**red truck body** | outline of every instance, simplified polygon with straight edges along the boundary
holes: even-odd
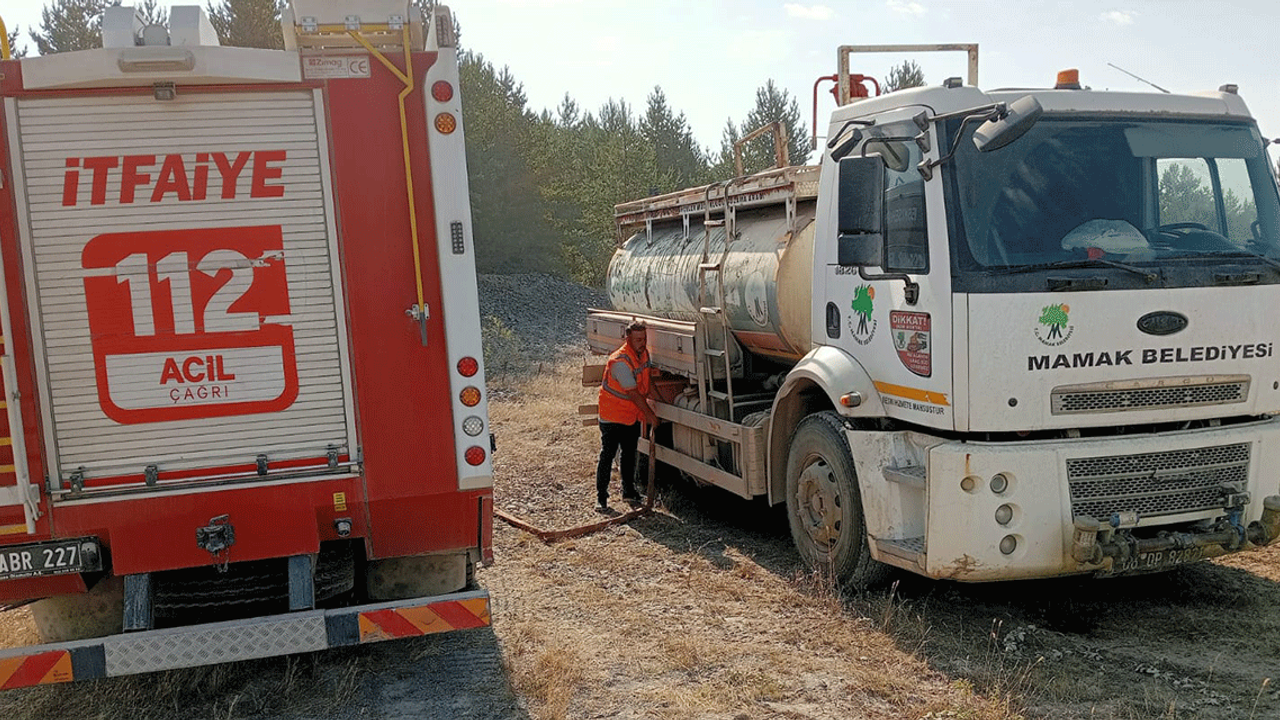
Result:
[[[0,451],[0,602],[19,603],[120,585],[124,632],[86,650],[53,645],[8,652],[37,670],[0,658],[0,686],[113,675],[112,641],[128,638],[136,666],[138,638],[200,626],[202,615],[158,623],[153,608],[175,572],[216,589],[221,570],[254,567],[279,571],[284,594],[239,612],[222,607],[210,618],[252,627],[306,617],[311,638],[294,646],[275,638],[252,657],[488,624],[487,596],[470,585],[470,567],[491,557],[492,470],[456,57],[448,9],[437,7],[422,50],[386,49],[386,37],[414,45],[404,16],[347,33],[302,19],[295,52],[192,46],[108,48],[0,63],[0,253],[3,265],[5,443]],[[355,578],[328,600],[318,578],[328,572]],[[144,657],[143,670],[202,663]],[[426,568],[443,567],[446,578],[417,583]]]

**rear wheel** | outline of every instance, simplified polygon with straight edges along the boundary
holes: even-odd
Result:
[[[374,601],[386,601],[438,595],[456,592],[465,589],[468,584],[469,557],[466,552],[454,553],[432,554],[372,560],[366,565],[365,589],[367,597]]]
[[[48,598],[32,603],[30,607],[41,641],[47,643],[70,641],[104,636],[121,633],[123,625],[124,581],[122,577],[113,576],[103,578],[85,593],[78,593]]]
[[[871,557],[860,495],[850,449],[839,418],[834,412],[825,411],[803,419],[792,435],[787,466],[786,504],[793,541],[806,565],[821,572],[828,572],[839,581],[860,590],[876,585],[885,579],[889,568]]]

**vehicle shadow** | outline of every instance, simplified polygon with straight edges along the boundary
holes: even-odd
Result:
[[[1280,693],[1275,692],[1275,659],[1280,656],[1280,583],[1222,562],[1199,562],[1155,574],[1113,578],[1078,577],[976,584],[934,580],[895,570],[885,585],[860,592],[837,589],[848,619],[864,621],[933,668],[989,697],[1004,698],[1031,717],[1222,718],[1280,716]],[[718,568],[729,570],[742,555],[804,592],[832,592],[831,587],[813,583],[793,548],[785,512],[711,488],[670,480],[658,486],[662,513],[632,523],[636,531],[674,551],[698,553]],[[1264,549],[1253,553],[1263,562],[1280,555]]]

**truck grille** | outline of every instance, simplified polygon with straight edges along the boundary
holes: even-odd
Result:
[[[1056,415],[1066,414],[1144,410],[1239,403],[1248,398],[1249,379],[1230,378],[1212,382],[1167,384],[1145,387],[1132,386],[1123,388],[1090,386],[1071,386],[1055,388],[1051,395],[1051,412]]]
[[[1068,459],[1067,467],[1074,516],[1087,515],[1104,522],[1117,512],[1136,511],[1140,517],[1163,516],[1221,508],[1227,491],[1222,488],[1223,484],[1236,484],[1240,489],[1247,485],[1250,457],[1250,444],[1230,445],[1131,455]]]

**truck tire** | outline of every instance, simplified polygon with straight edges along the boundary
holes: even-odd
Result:
[[[370,601],[387,601],[446,594],[466,589],[468,582],[467,575],[469,562],[468,553],[462,552],[431,554],[372,560],[366,564],[365,593]]]
[[[791,437],[786,472],[786,505],[793,540],[805,564],[816,571],[828,573],[841,584],[863,590],[881,583],[887,575],[889,567],[871,558],[859,489],[850,449],[839,418],[834,412],[824,411],[807,417],[801,421]]]
[[[86,592],[53,597],[40,600],[31,604],[30,610],[42,643],[50,643],[88,639],[121,633],[123,628],[124,578],[116,576],[110,576],[102,579]]]

